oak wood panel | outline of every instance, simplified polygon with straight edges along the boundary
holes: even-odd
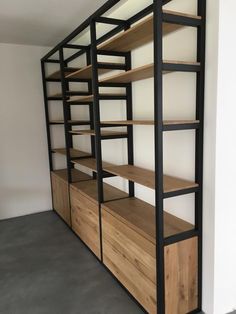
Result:
[[[72,169],[71,171],[72,177],[72,181],[75,182],[87,180],[90,180],[91,178],[92,177],[76,169]],[[56,176],[60,179],[66,182],[66,183],[68,182],[67,169],[62,169],[58,170],[54,170],[53,172],[54,176]]]
[[[71,78],[88,79],[92,79],[92,65],[88,65],[83,68],[71,73],[67,75],[66,74],[66,78]],[[99,68],[98,71],[99,75],[102,74],[109,72],[114,70],[115,69],[111,69]],[[104,64],[104,65],[108,64],[112,64],[112,63],[103,62],[99,62],[99,64]],[[118,65],[123,65],[123,63],[113,63],[113,64]]]
[[[86,244],[97,256],[100,260],[101,257],[100,246],[99,216],[98,205],[90,200],[77,190],[71,188],[70,191],[71,202],[72,218],[72,228]]]
[[[84,159],[80,159],[71,161],[75,164],[78,164],[87,168],[91,169],[91,170],[96,172],[97,171],[96,164],[96,159],[94,158],[88,158]],[[107,162],[103,162],[103,167],[109,167],[113,165]]]
[[[102,207],[103,244],[104,256],[104,263],[149,313],[157,313],[156,306],[156,294],[155,249],[155,245],[131,228],[125,222],[121,221],[105,209],[103,204]],[[165,270],[166,290],[165,294],[166,302],[166,314],[185,314],[197,308],[197,239],[193,238],[165,247]]]
[[[72,102],[79,103],[85,103],[89,102],[88,103],[93,101],[94,97],[93,95],[88,95],[86,96],[74,96],[70,97],[70,99],[66,102],[70,103],[74,103]],[[117,93],[100,93],[99,96],[102,97],[114,97],[125,96],[125,94]]]
[[[77,135],[87,135],[94,136],[96,135],[94,130],[71,130],[73,131],[69,131],[69,133]],[[105,130],[101,130],[101,135],[104,136],[111,136],[115,135],[113,136],[120,135],[127,135],[127,132],[111,131]]]
[[[89,180],[91,181],[87,181],[75,183],[71,184],[70,187],[71,190],[78,191],[93,202],[97,204],[98,204],[98,198],[97,200],[98,195],[97,188],[97,181],[95,180]],[[128,197],[128,194],[112,186],[105,183],[104,184],[104,200],[107,201]]]
[[[91,154],[75,149],[71,148],[70,150],[70,154],[72,158],[88,157],[92,155]],[[66,149],[64,148],[56,148],[51,150],[53,151],[51,152],[57,153],[63,155],[67,156],[66,155]]]
[[[135,166],[131,165],[122,165],[120,166],[104,166],[103,169],[108,172],[126,179],[140,184],[155,190],[155,175],[154,171],[149,170]],[[197,183],[191,182],[183,179],[170,176],[166,175],[164,175],[163,179],[163,188],[165,193],[170,192],[197,187],[198,185]]]
[[[154,64],[152,63],[147,65],[146,65],[118,74],[104,78],[99,81],[102,83],[128,83],[146,79],[150,78],[154,76]],[[173,64],[194,65],[200,65],[200,63],[196,62],[173,61],[166,60],[162,61],[167,64]],[[163,73],[168,73],[171,71],[163,71]]]
[[[141,235],[154,244],[155,244],[155,207],[143,201],[133,197],[105,203],[102,206],[105,210],[127,225]],[[177,217],[166,212],[164,212],[164,236],[167,237],[171,236],[175,234],[194,229],[193,225]]]
[[[118,121],[101,121],[101,124],[114,125],[154,125],[154,120],[122,120]],[[196,124],[200,122],[199,120],[164,120],[163,123],[163,125],[173,125],[194,123]]]
[[[119,34],[98,46],[98,49],[106,50],[115,51],[127,52],[143,45],[152,41],[153,41],[153,14],[135,25],[129,29]],[[180,25],[167,23],[163,23],[163,34],[164,36],[184,27],[185,26]],[[198,19],[202,18],[201,17],[193,15],[184,14],[182,13],[165,10],[162,11],[165,13],[176,15],[186,16]]]
[[[53,206],[54,208],[57,212],[68,225],[71,225],[70,218],[70,209],[69,198],[68,183],[63,180],[57,176],[57,175],[52,172],[51,173],[52,190],[53,202]]]

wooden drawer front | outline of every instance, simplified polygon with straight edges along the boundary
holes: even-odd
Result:
[[[100,260],[101,253],[100,255],[100,236],[99,225],[98,204],[90,200],[84,196],[78,191],[71,189],[71,200],[72,222],[72,228],[75,232],[97,256]]]
[[[51,176],[52,180],[52,186],[53,204],[54,208],[57,212],[68,225],[70,225],[70,212],[69,197],[68,186],[67,182],[66,182],[57,176],[56,176],[53,172]]]
[[[103,209],[102,212],[103,248],[103,257],[104,263],[121,282],[134,296],[143,306],[149,313],[156,313],[156,300],[155,277],[155,248],[154,244],[144,238],[128,227]]]
[[[156,280],[155,245],[102,208],[103,254],[104,263],[129,291],[142,305],[146,309],[148,313],[157,313],[156,306],[156,291],[155,284]],[[185,314],[197,308],[197,238],[193,238],[165,247],[165,284],[166,314]]]

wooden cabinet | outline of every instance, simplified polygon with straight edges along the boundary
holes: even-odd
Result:
[[[71,185],[70,190],[71,202],[72,228],[74,231],[85,243],[94,253],[99,259],[101,258],[100,249],[100,241],[99,218],[98,205],[97,201],[89,199],[89,197],[84,195],[81,189],[86,186],[96,183],[96,181],[92,182],[87,181],[83,183]]]
[[[54,209],[69,226],[71,225],[70,218],[70,210],[69,197],[68,184],[66,179],[65,178],[66,174],[66,170],[56,170],[58,171],[51,172],[52,192],[53,200],[53,205]]]
[[[103,255],[104,263],[119,280],[142,305],[146,309],[148,313],[157,313],[156,306],[156,264],[155,231],[154,208],[150,205],[134,198],[106,203],[102,205]],[[193,310],[197,307],[197,237],[176,243],[165,248],[165,278],[166,314],[185,314]],[[170,214],[165,213],[165,235],[171,235],[177,232],[184,231],[192,228],[191,225]]]

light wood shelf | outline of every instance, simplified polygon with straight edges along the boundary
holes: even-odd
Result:
[[[70,78],[85,79],[92,79],[92,65],[88,65],[83,68],[71,73],[67,75],[66,74],[66,78]],[[101,75],[114,70],[115,69],[99,68],[98,71],[99,75]],[[105,67],[107,64],[111,65],[109,64],[120,66],[125,65],[122,63],[113,63],[103,62],[99,62],[100,65],[104,65]]]
[[[56,71],[47,76],[46,80],[47,79],[61,79],[61,71],[59,70],[57,71]],[[77,71],[80,69],[73,67],[67,67],[69,68],[65,68],[65,75],[67,75],[71,73],[72,72]]]
[[[129,83],[137,81],[146,79],[151,78],[154,76],[154,65],[152,62],[151,64],[145,65],[125,72],[108,77],[104,78],[100,80],[100,83]],[[165,60],[162,62],[166,64],[187,65],[198,66],[201,64],[198,62],[194,62],[176,61]],[[163,71],[163,75],[164,74],[171,72],[172,71]]]
[[[108,125],[125,125],[123,126],[130,125],[154,125],[154,120],[121,120],[119,121],[101,121],[101,124]],[[164,120],[163,123],[164,126],[172,125],[193,124],[199,124],[199,120]]]
[[[91,180],[89,181],[80,182],[76,183],[73,183],[70,185],[72,189],[79,191],[86,197],[93,201],[97,202],[98,201],[97,182],[96,180]],[[128,197],[128,194],[108,184],[104,183],[103,187],[104,189],[104,200],[107,201]]]
[[[70,151],[71,158],[76,158],[87,157],[91,156],[91,154],[75,149],[71,148]],[[66,149],[64,148],[54,148],[56,149],[52,149],[52,152],[66,156]]]
[[[98,49],[112,51],[128,52],[145,44],[153,41],[153,15],[146,18],[129,29],[119,34],[103,43],[98,46]],[[184,27],[185,26],[175,24],[167,23],[163,23],[163,34],[164,36],[174,32]],[[201,17],[194,15],[185,14],[173,11],[163,10],[163,13],[173,14],[171,15],[185,16],[197,19],[201,19]]]
[[[87,174],[84,173],[76,169],[72,169],[71,171],[72,177],[72,181],[79,182],[79,181],[90,180],[93,178]],[[53,173],[64,181],[67,182],[68,182],[68,180],[67,169],[61,169],[59,170],[55,170],[51,172]]]
[[[96,159],[94,158],[85,158],[87,159],[83,159],[73,160],[72,163],[80,165],[85,167],[95,172],[97,172]],[[113,165],[107,162],[103,162],[103,167],[108,167],[113,166]]]
[[[106,203],[101,206],[112,215],[146,238],[155,244],[155,207],[143,201],[134,197],[132,198],[127,198]],[[166,212],[164,212],[164,236],[167,237],[183,232],[194,229],[193,225]]]
[[[142,185],[155,190],[155,175],[154,171],[149,170],[135,166],[131,165],[121,165],[119,166],[104,166],[103,169],[108,172],[112,174],[116,175],[131,181]],[[193,182],[167,175],[164,175],[163,178],[164,182],[163,183],[164,193],[174,192],[187,189],[198,187],[197,183]]]
[[[70,97],[70,99],[66,102],[71,103],[88,103],[93,102],[94,98],[94,96],[92,95],[88,95],[86,96],[76,96]],[[118,93],[120,94],[102,93],[99,95],[102,99],[102,97],[110,99],[108,98],[110,97],[123,97],[127,96],[124,94]]]
[[[75,135],[84,135],[95,136],[95,131],[93,130],[73,130],[71,131],[68,132]],[[106,130],[101,130],[101,136],[112,136],[127,135],[127,132],[110,131]]]

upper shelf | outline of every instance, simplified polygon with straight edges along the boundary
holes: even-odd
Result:
[[[70,154],[71,158],[80,158],[87,157],[91,156],[91,154],[75,149],[71,148],[70,150]],[[57,153],[62,155],[66,155],[66,149],[64,148],[56,148],[51,150],[53,151],[51,152]]]
[[[95,172],[97,172],[96,159],[94,158],[87,158],[85,159],[73,160],[72,163],[77,164],[78,164],[87,168]],[[107,162],[103,162],[103,167],[109,167],[113,166],[113,165]]]
[[[122,165],[120,166],[104,166],[104,170],[110,173],[124,178],[131,181],[142,185],[155,190],[155,175],[154,171],[149,170],[141,168],[136,166],[130,165]],[[166,175],[164,175],[164,181],[163,183],[164,193],[176,192],[182,190],[198,187],[197,183],[174,177]]]
[[[92,65],[89,65],[82,68],[67,75],[66,74],[66,78],[86,79],[92,79]],[[115,69],[115,67],[120,68],[124,68],[124,64],[122,63],[113,63],[103,62],[99,62],[99,64],[102,67],[100,68],[98,69],[98,73],[100,74],[104,74],[110,71]],[[102,68],[103,65],[105,67],[103,68]],[[109,68],[107,67],[109,64]]]
[[[98,49],[102,50],[115,51],[126,52],[132,50],[145,44],[153,40],[153,15],[146,18],[129,29],[121,33],[107,41],[99,45]],[[170,23],[163,23],[163,34],[164,36],[177,30],[184,27],[183,25],[174,24]],[[172,14],[170,15],[188,17],[198,20],[202,18],[199,16],[186,14],[165,10],[163,10],[163,13]]]
[[[152,63],[147,65],[146,65],[124,72],[119,74],[104,78],[99,81],[101,83],[130,83],[132,82],[150,78],[154,76],[154,64]],[[163,63],[163,73],[165,74],[170,72],[181,71],[197,72],[200,68],[200,63],[198,62],[194,62],[174,61],[170,61],[164,60]]]

